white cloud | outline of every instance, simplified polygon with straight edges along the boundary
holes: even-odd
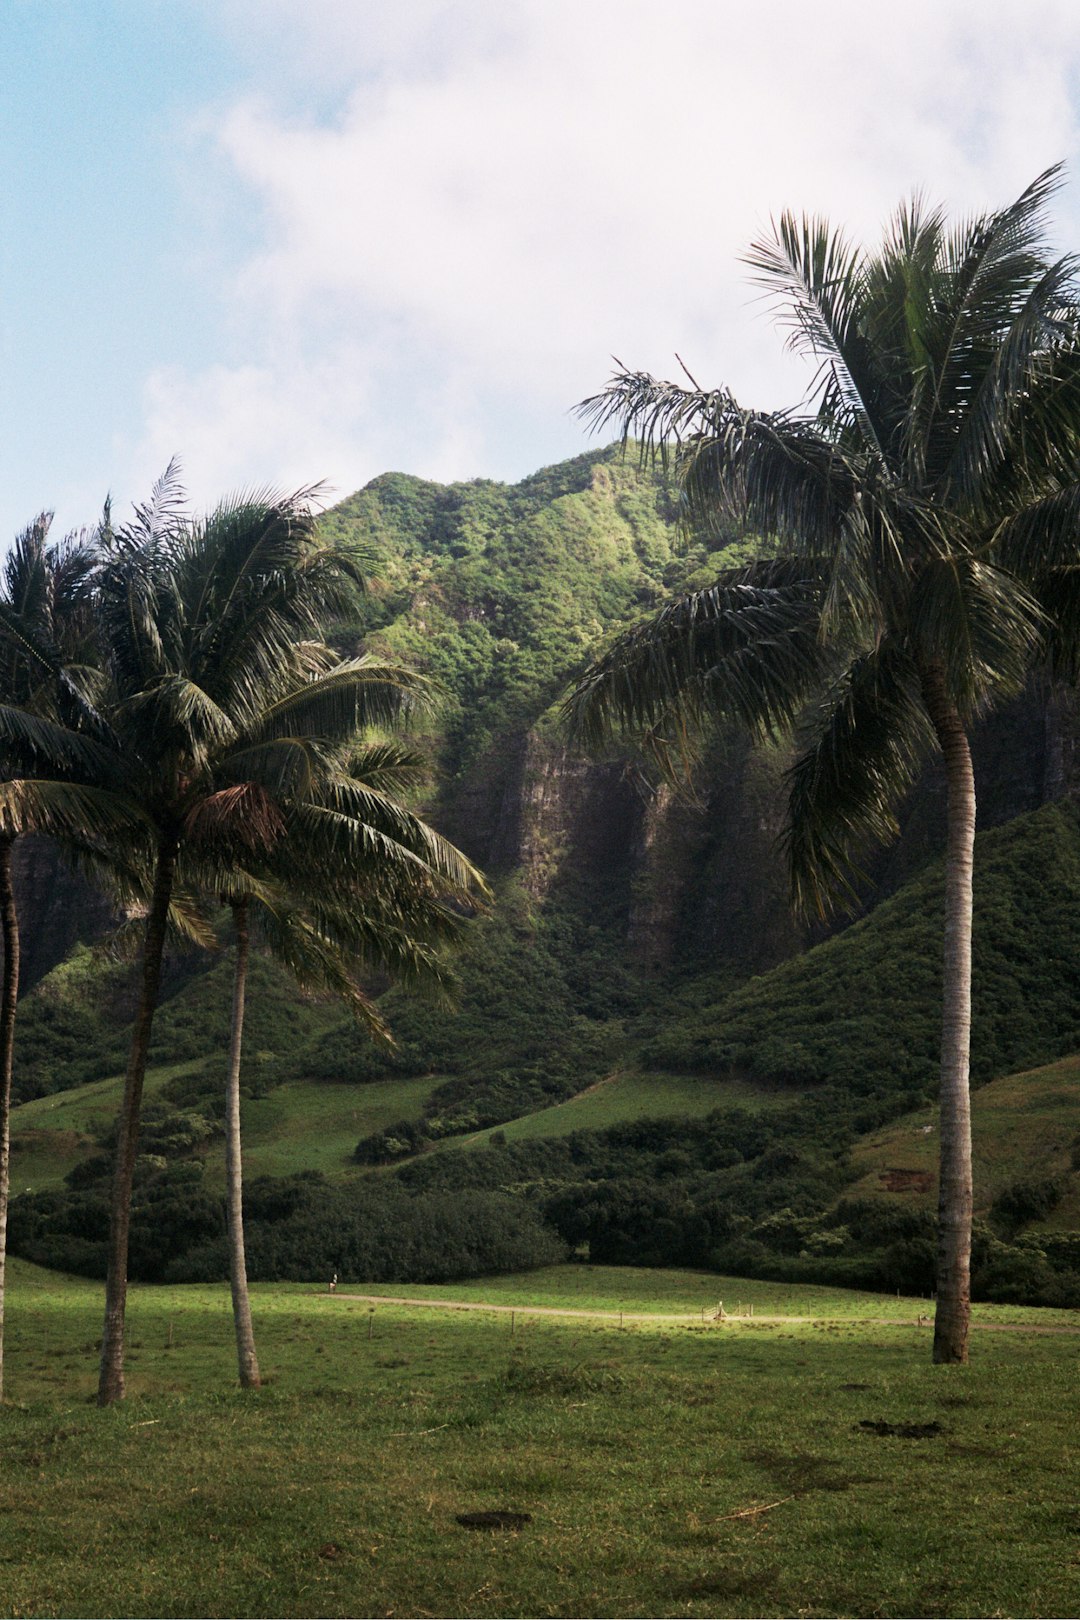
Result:
[[[260,20],[252,56],[259,71],[335,89],[337,113],[313,118],[279,113],[277,100],[241,99],[216,120],[215,147],[264,212],[264,239],[230,287],[237,364],[226,357],[206,375],[158,374],[149,384],[147,440],[138,457],[178,446],[221,488],[255,477],[284,482],[326,471],[342,488],[391,464],[438,476],[517,475],[574,447],[566,407],[604,382],[609,356],[670,374],[678,350],[702,380],[727,382],[758,404],[792,400],[799,378],[759,310],[736,258],[771,213],[785,206],[823,211],[871,240],[891,207],[916,184],[955,209],[1005,202],[1044,166],[1077,150],[1077,108],[1071,90],[1080,53],[1080,14],[1062,0],[999,0],[998,5],[914,0],[903,8],[845,0],[810,7],[783,0],[755,9],[708,0],[675,0],[664,8],[638,0],[521,0],[515,6],[411,0],[408,6],[328,0],[301,10],[289,0],[230,1],[225,18],[238,38],[245,19]]]

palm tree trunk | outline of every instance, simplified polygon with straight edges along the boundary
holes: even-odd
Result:
[[[177,838],[165,835],[159,844],[153,890],[144,936],[140,998],[134,1026],[117,1137],[110,1222],[105,1313],[97,1404],[103,1407],[124,1397],[124,1318],[127,1290],[127,1271],[131,1197],[138,1138],[141,1100],[154,1013],[158,996],[167,923],[178,848]]]
[[[940,1077],[940,1149],[937,1293],[933,1355],[934,1363],[964,1363],[968,1359],[972,1185],[969,1070],[971,1001],[972,884],[976,806],[973,772],[968,738],[939,666],[922,670],[923,697],[944,757],[947,787],[947,818],[942,1039]]]
[[[12,854],[14,837],[9,834],[0,837],[0,928],[4,951],[2,989],[0,993],[0,1401],[3,1397],[4,1312],[5,1301],[7,1224],[10,1182],[10,1123],[15,1022],[20,970],[20,951],[17,915],[12,879]]]
[[[240,1383],[244,1388],[258,1388],[261,1382],[255,1348],[247,1280],[242,1207],[242,1154],[240,1120],[240,1070],[249,948],[247,899],[232,901],[236,943],[236,956],[226,1094],[226,1168],[228,1195],[228,1222],[231,1287]]]

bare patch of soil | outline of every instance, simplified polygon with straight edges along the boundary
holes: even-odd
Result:
[[[860,1430],[883,1436],[916,1439],[936,1437],[944,1432],[941,1424],[935,1420],[922,1423],[905,1422],[891,1423],[884,1420],[861,1420],[855,1427]]]
[[[471,1529],[520,1529],[531,1522],[532,1517],[530,1513],[505,1510],[490,1510],[459,1514],[455,1516],[458,1524]]]
[[[934,1184],[934,1177],[932,1172],[914,1169],[890,1168],[880,1172],[879,1178],[888,1191],[899,1193],[910,1191],[922,1193],[929,1192]]]

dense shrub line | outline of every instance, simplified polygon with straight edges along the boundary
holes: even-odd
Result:
[[[598,1131],[419,1157],[392,1174],[332,1187],[316,1174],[255,1180],[246,1191],[251,1275],[266,1280],[338,1275],[360,1281],[438,1281],[550,1263],[570,1250],[601,1264],[698,1267],[732,1275],[920,1293],[933,1288],[935,1228],[933,1215],[882,1198],[834,1201],[845,1176],[846,1129],[839,1108],[831,1121],[807,1099],[767,1115],[740,1109],[719,1110],[702,1120],[642,1120]],[[215,1124],[202,1115],[152,1112],[140,1166],[133,1214],[132,1275],[144,1281],[212,1281],[227,1275],[223,1205],[204,1189],[200,1160],[168,1156],[196,1151]],[[987,1224],[977,1226],[973,1261],[975,1297],[1035,1304],[1080,1306],[1080,1234],[1026,1234],[1021,1226],[1046,1214],[1063,1190],[1059,1180],[1018,1182],[998,1196]],[[11,1251],[60,1269],[100,1276],[107,1224],[105,1155],[73,1170],[64,1191],[20,1197],[12,1207]]]
[[[245,1191],[245,1231],[250,1278],[263,1281],[339,1277],[356,1281],[437,1282],[555,1263],[566,1256],[565,1245],[529,1202],[496,1192],[471,1191],[418,1196],[385,1177],[333,1188],[315,1173],[291,1178],[256,1180]],[[132,1210],[130,1275],[144,1282],[207,1282],[228,1279],[224,1200],[206,1193],[198,1161],[168,1164],[153,1155],[141,1159]],[[94,1277],[104,1277],[108,1223],[107,1168],[105,1174],[84,1185],[15,1199],[11,1213],[10,1252],[58,1269]]]

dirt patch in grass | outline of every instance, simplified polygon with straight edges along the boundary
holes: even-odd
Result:
[[[815,1491],[839,1492],[848,1490],[852,1485],[869,1483],[865,1476],[855,1476],[839,1472],[841,1466],[837,1460],[800,1452],[789,1453],[775,1448],[763,1448],[742,1453],[743,1459],[765,1470],[778,1489],[793,1494]]]
[[[532,1522],[532,1515],[526,1512],[506,1510],[488,1510],[455,1514],[456,1522],[464,1528],[482,1530],[518,1530]]]
[[[683,1585],[677,1594],[685,1599],[706,1598],[734,1599],[744,1597],[754,1597],[760,1604],[763,1610],[775,1602],[775,1589],[781,1573],[776,1565],[764,1568],[750,1569],[718,1569],[701,1575]]]
[[[931,1192],[934,1182],[934,1174],[924,1170],[892,1167],[880,1172],[879,1179],[887,1191],[897,1193],[909,1192],[926,1193]]]
[[[942,1425],[935,1420],[921,1423],[913,1422],[892,1423],[885,1420],[875,1420],[863,1419],[854,1428],[880,1436],[913,1439],[921,1439],[937,1437],[944,1432]]]

